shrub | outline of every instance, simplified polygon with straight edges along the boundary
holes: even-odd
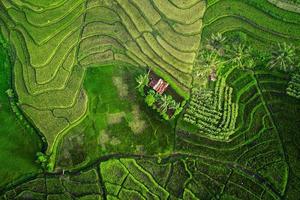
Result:
[[[42,168],[45,169],[47,165],[49,157],[48,159],[48,156],[41,152],[37,152],[36,155],[37,159],[36,162],[40,164],[41,164]]]
[[[145,99],[145,101],[147,104],[147,105],[151,107],[156,101],[156,99],[154,95],[150,94],[148,94]]]

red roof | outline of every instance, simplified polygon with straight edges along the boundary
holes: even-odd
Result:
[[[149,84],[149,86],[153,88],[154,90],[160,94],[163,94],[167,88],[169,84],[162,79],[153,79]]]

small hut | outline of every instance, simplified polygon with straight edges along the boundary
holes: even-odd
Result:
[[[151,71],[150,72],[150,79],[149,86],[158,93],[161,94],[163,94],[166,90],[168,88],[169,84],[161,78],[159,77]]]

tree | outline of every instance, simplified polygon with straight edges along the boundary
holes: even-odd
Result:
[[[142,75],[139,75],[136,79],[136,81],[138,84],[137,88],[142,95],[144,95],[144,87],[148,85],[149,81],[149,74],[147,73]]]
[[[207,80],[207,77],[212,70],[216,70],[217,69],[225,63],[218,54],[213,51],[209,51],[205,50],[199,54],[198,60],[194,68],[193,75],[197,78],[205,77]]]
[[[145,101],[147,104],[147,105],[151,107],[156,101],[156,99],[154,95],[150,93],[149,92],[145,99]]]
[[[49,157],[43,153],[41,152],[37,152],[36,154],[37,158],[36,162],[40,164],[42,168],[42,169],[47,170],[49,161]]]
[[[273,49],[272,53],[271,58],[267,65],[270,69],[277,68],[280,70],[287,72],[296,70],[295,69],[296,63],[296,50],[294,46],[293,45],[289,45],[285,42],[281,44],[279,42],[276,47]]]
[[[244,43],[240,43],[238,44],[234,44],[227,49],[228,53],[227,57],[231,63],[241,68],[245,68],[247,63],[247,60],[251,58],[251,53],[250,55],[251,48],[246,46]]]
[[[227,39],[227,38],[222,35],[221,33],[216,33],[218,34],[212,34],[208,41],[208,49],[215,51],[215,52],[220,53],[220,49],[221,51]]]
[[[13,98],[14,97],[14,93],[12,89],[8,89],[7,91],[6,89],[6,95],[7,93],[8,97]]]
[[[245,64],[245,67],[249,69],[254,69],[252,68],[256,67],[256,63],[254,59],[253,58],[249,58],[249,60],[248,58]]]
[[[223,62],[219,56],[214,52],[210,52],[204,51],[204,52],[200,54],[200,61],[203,66],[203,67],[213,69],[217,69]]]

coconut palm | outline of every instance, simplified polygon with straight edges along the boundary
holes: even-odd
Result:
[[[221,33],[216,33],[218,34],[212,34],[210,38],[208,40],[208,48],[217,52],[219,52],[220,49],[222,49],[225,43],[227,38],[222,35]]]
[[[267,65],[270,69],[275,68],[277,68],[286,72],[291,71],[293,71],[295,68],[296,63],[295,59],[296,55],[296,50],[294,46],[283,43],[282,44],[278,43],[276,47],[274,49],[272,53],[271,58]]]
[[[149,76],[147,72],[146,74],[140,75],[136,78],[136,82],[138,83],[137,87],[139,91],[142,91],[145,86],[148,85],[149,81]]]
[[[251,48],[246,46],[244,43],[238,43],[240,44],[235,44],[231,46],[227,49],[228,53],[228,57],[230,62],[239,67],[244,68],[247,63],[247,60],[250,59],[251,56],[250,51],[251,53]]]
[[[245,67],[249,69],[254,69],[252,68],[256,67],[257,64],[253,58],[249,58],[246,63],[245,65],[247,65]]]
[[[201,75],[206,74],[207,71],[205,70],[217,69],[225,62],[221,60],[220,56],[214,52],[210,51],[203,51],[199,56],[197,64],[196,64],[194,69],[194,73],[196,77],[200,77]]]
[[[205,52],[200,55],[201,64],[202,63],[204,67],[212,69],[210,68],[218,68],[218,67],[222,62],[222,61],[216,53],[212,52]]]

